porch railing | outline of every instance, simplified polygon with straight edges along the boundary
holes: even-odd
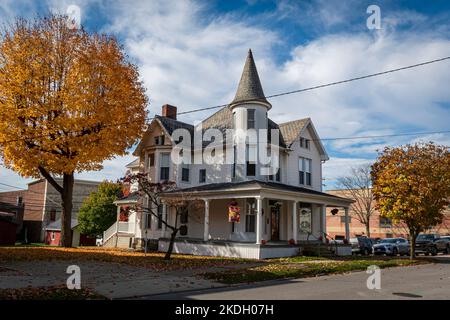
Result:
[[[134,233],[135,231],[135,223],[130,222],[126,222],[120,221],[118,223],[118,232],[127,233]]]
[[[116,222],[111,226],[107,229],[107,230],[103,232],[103,239],[102,241],[104,245],[113,235],[115,235],[117,228],[117,222]]]

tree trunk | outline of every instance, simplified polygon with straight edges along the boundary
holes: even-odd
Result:
[[[416,243],[417,233],[413,232],[410,231],[410,259],[412,260],[416,258],[415,245]]]
[[[63,189],[61,194],[62,204],[61,227],[61,234],[60,245],[64,247],[72,247],[72,237],[71,222],[72,218],[73,198],[74,174],[73,173],[69,174],[63,174]]]
[[[366,235],[369,239],[370,237],[370,223],[368,220],[366,224],[365,225],[366,231]]]
[[[169,246],[164,258],[164,260],[170,260],[173,249],[174,244],[176,236],[178,232],[178,230],[177,228],[173,230],[171,234]]]

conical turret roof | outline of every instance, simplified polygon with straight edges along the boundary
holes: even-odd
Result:
[[[235,97],[230,105],[235,105],[241,102],[256,101],[262,102],[269,105],[268,107],[270,108],[270,103],[266,100],[265,96],[259,77],[256,67],[251,49],[249,49],[247,57],[242,74]]]

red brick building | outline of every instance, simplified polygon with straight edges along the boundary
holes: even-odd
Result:
[[[408,231],[404,227],[392,225],[391,220],[380,217],[379,212],[376,210],[370,220],[370,237],[375,238],[406,237],[408,236]],[[331,208],[327,210],[326,222],[327,226],[327,232],[331,237],[340,236],[345,236],[345,227],[344,223],[345,221],[344,212],[339,212],[335,215],[331,214]],[[362,235],[366,235],[366,226],[357,219],[351,207],[349,213],[350,236],[352,237]],[[444,213],[445,215],[443,222],[439,225],[429,230],[429,232],[435,232],[444,235],[450,235],[450,208],[447,208]],[[343,197],[351,198],[350,194],[344,190],[329,190],[327,193]]]
[[[48,224],[60,219],[62,211],[60,194],[44,179],[39,179],[28,184],[27,190],[10,191],[6,192],[0,192],[0,202],[2,202],[16,205],[21,203],[24,207],[23,216],[23,225],[21,223],[18,229],[18,235],[17,240],[24,241],[31,243],[36,242],[44,242],[45,232],[45,228]],[[75,180],[73,195],[73,205],[72,218],[76,219],[80,208],[85,198],[93,191],[97,190],[99,182],[83,180]],[[56,178],[57,182],[62,184],[62,179]]]

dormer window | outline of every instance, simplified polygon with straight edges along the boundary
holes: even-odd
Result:
[[[255,129],[255,109],[247,109],[247,129]]]
[[[162,136],[156,136],[154,139],[154,141],[155,145],[159,146],[160,145],[164,145],[165,140],[164,137],[165,139],[164,135],[160,135]]]

